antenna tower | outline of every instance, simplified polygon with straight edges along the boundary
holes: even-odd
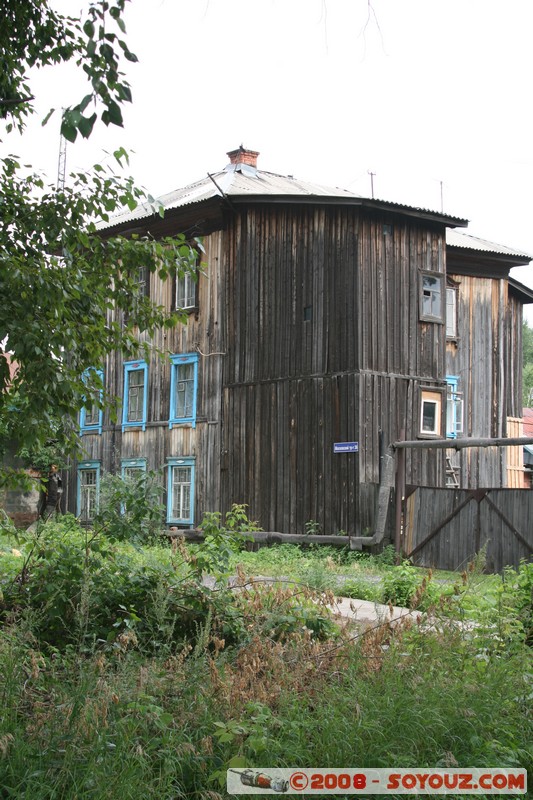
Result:
[[[63,191],[65,187],[66,175],[66,161],[67,141],[64,136],[60,133],[58,162],[57,181],[56,187],[58,191]]]

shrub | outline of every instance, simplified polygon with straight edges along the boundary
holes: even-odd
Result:
[[[164,511],[162,500],[163,488],[160,474],[153,471],[146,472],[139,470],[138,477],[116,475],[110,473],[103,475],[100,486],[99,508],[94,521],[94,527],[103,529],[110,540],[145,542],[159,533]]]

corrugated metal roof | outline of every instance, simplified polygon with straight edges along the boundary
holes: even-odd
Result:
[[[222,171],[208,175],[201,180],[157,198],[156,205],[144,204],[140,205],[133,211],[125,210],[112,217],[110,221],[97,226],[102,229],[147,218],[158,213],[159,203],[166,211],[202,202],[215,197],[242,198],[276,197],[325,198],[347,202],[351,199],[388,208],[438,216],[450,220],[450,224],[466,224],[467,220],[458,220],[450,216],[433,211],[380,200],[370,200],[343,188],[325,186],[320,184],[260,170],[241,164],[236,165],[230,164]]]
[[[533,261],[533,256],[487,240],[459,231],[451,229],[446,229],[446,239],[447,245],[481,252],[492,253],[500,255],[508,255],[513,257],[528,258]]]

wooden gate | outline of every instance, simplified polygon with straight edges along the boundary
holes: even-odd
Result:
[[[402,550],[416,565],[449,570],[462,570],[481,549],[486,549],[486,570],[490,572],[501,572],[506,565],[517,567],[521,559],[531,559],[533,555],[533,491],[521,489],[483,489],[471,490],[406,487],[403,521]]]

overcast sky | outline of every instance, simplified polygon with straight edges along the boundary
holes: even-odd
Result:
[[[444,212],[470,219],[469,232],[533,255],[532,189],[533,185],[532,118],[533,0],[371,0],[371,7],[366,0],[131,0],[126,15],[129,45],[141,62],[127,67],[135,104],[125,113],[125,129],[100,129],[89,143],[68,145],[67,169],[86,167],[120,145],[134,151],[130,172],[153,196],[181,187],[227,165],[226,152],[241,145],[260,151],[259,168],[349,189],[370,197],[370,171],[374,172],[375,197],[436,210],[441,209],[441,181]],[[56,180],[59,139],[57,119],[43,129],[36,121],[22,139],[6,137],[1,148],[24,155]],[[32,82],[40,113],[70,104],[85,94],[83,83],[76,83],[73,68],[43,69]],[[83,6],[83,0],[53,0],[56,7],[73,12]],[[513,272],[514,277],[533,288],[533,266]]]

